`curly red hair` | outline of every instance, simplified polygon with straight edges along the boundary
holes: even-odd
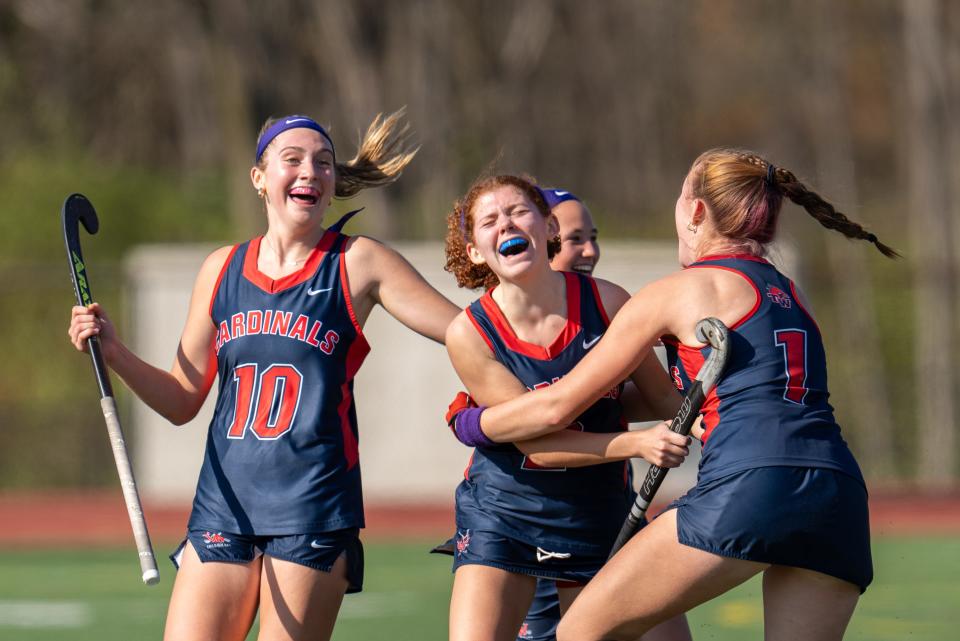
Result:
[[[498,277],[486,264],[477,265],[470,260],[466,247],[467,243],[472,241],[473,217],[473,207],[480,196],[499,187],[510,186],[517,188],[530,200],[544,217],[548,217],[551,212],[543,194],[532,177],[505,174],[478,178],[463,197],[456,201],[452,211],[447,214],[447,232],[445,242],[446,261],[444,269],[455,276],[458,286],[471,289],[490,289],[499,283]],[[552,258],[560,249],[559,236],[548,241],[548,258]]]

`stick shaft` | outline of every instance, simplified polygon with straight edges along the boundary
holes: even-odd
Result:
[[[679,409],[670,426],[670,430],[684,436],[688,435],[709,393],[717,383],[728,358],[727,329],[722,322],[714,318],[705,318],[698,323],[696,329],[697,338],[710,345],[714,350],[704,363],[683,399]],[[667,473],[667,469],[651,464],[641,485],[634,503],[612,547],[608,558],[612,558],[626,543],[636,531]]]
[[[148,584],[156,583],[158,576],[157,564],[148,532],[136,483],[130,463],[113,396],[108,396],[101,399],[101,405],[122,490],[138,553],[144,582]]]
[[[660,487],[669,469],[651,464],[648,469],[631,509],[611,550],[610,557],[620,550],[633,535],[646,513],[654,496]],[[696,380],[682,402],[677,414],[671,423],[670,430],[682,435],[688,435],[704,402],[705,398],[701,381]]]

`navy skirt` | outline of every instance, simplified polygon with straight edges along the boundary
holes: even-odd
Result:
[[[831,469],[795,467],[765,467],[746,470],[695,487],[668,507],[677,509],[677,534],[680,543],[722,556],[813,570],[853,583],[863,592],[873,579],[866,489],[860,480]]]

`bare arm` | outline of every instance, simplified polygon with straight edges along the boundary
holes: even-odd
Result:
[[[660,454],[656,449],[658,445],[655,435],[638,432],[592,433],[569,430],[563,430],[537,439],[515,443],[516,447],[538,465],[546,467],[577,467],[615,461],[643,455],[661,459],[666,465],[682,460],[681,453],[665,450]],[[465,313],[459,315],[449,327],[446,338],[448,351],[455,369],[473,398],[481,404],[495,404],[523,395],[528,390],[503,364],[497,361]]]
[[[691,269],[678,272],[654,282],[637,292],[613,319],[603,338],[573,370],[556,384],[487,410],[480,421],[484,433],[493,440],[524,440],[559,430],[609,389],[613,384],[638,368],[660,335],[674,335],[685,345],[700,345],[695,336],[695,325],[702,317],[715,316],[729,326],[735,325],[756,303],[756,292],[742,277],[722,270],[706,269]]]
[[[351,297],[359,323],[364,324],[374,304],[381,304],[386,311],[410,329],[439,343],[443,343],[446,330],[453,319],[459,312],[459,308],[433,288],[406,259],[393,249],[375,240],[364,237],[351,238],[345,257]]]
[[[214,351],[215,328],[209,314],[209,305],[215,284],[232,247],[224,247],[214,252],[205,260],[194,285],[187,319],[173,364],[168,372],[141,360],[119,339],[112,323],[102,308],[95,303],[89,307],[77,306],[73,308],[69,335],[77,350],[86,351],[86,339],[94,335],[100,335],[105,361],[142,401],[174,424],[181,425],[195,417],[206,397],[216,375],[216,357]]]
[[[664,425],[656,429],[639,432],[592,433],[572,430],[563,430],[534,439],[513,443],[536,464],[545,467],[578,467],[622,460],[639,456],[665,467],[678,466],[687,453],[684,440],[670,433]],[[447,347],[454,367],[473,398],[482,404],[490,405],[515,398],[527,392],[526,387],[503,365],[497,360],[464,311],[454,320],[447,332]]]
[[[670,277],[647,286],[625,303],[612,321],[602,339],[570,373],[555,384],[487,410],[482,416],[482,428],[487,437],[497,441],[517,441],[532,438],[563,429],[567,424],[615,385],[639,367],[660,335],[667,333],[673,306],[679,304],[671,300]]]
[[[654,351],[651,349],[638,368],[631,373],[630,380],[625,387],[623,403],[629,419],[636,421],[661,420],[673,417],[679,408],[682,397],[662,366]]]

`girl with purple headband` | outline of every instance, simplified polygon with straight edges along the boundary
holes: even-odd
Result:
[[[579,198],[569,191],[553,188],[541,188],[546,203],[552,213],[557,219],[559,226],[560,248],[551,260],[551,268],[560,271],[575,271],[591,276],[600,256],[600,248],[597,241],[598,231],[589,210]]]
[[[569,422],[571,428],[542,439],[493,443],[472,427],[455,420],[453,430],[461,441],[476,448],[456,494],[456,533],[453,540],[454,582],[450,614],[451,641],[515,641],[531,602],[538,577],[556,583],[561,608],[565,608],[604,563],[631,501],[625,460],[637,456],[670,468],[679,464],[687,453],[687,438],[671,433],[664,423],[648,431],[627,432],[621,404],[624,377],[610,385],[605,396]],[[499,402],[557,382],[598,343],[611,318],[629,296],[619,286],[578,273],[553,271],[548,261],[557,251],[557,221],[548,208],[544,192],[523,176],[503,175],[478,179],[447,217],[446,266],[460,286],[487,291],[452,322],[447,333],[447,350],[466,389],[481,403]],[[673,415],[681,399],[652,353],[628,375],[636,384],[635,420]],[[682,618],[676,639],[688,638]]]
[[[219,374],[218,398],[186,538],[172,558],[179,569],[171,598],[165,640],[244,640],[259,610],[261,639],[329,640],[344,594],[362,589],[363,552],[357,532],[364,524],[352,380],[369,349],[362,327],[376,303],[411,329],[440,343],[457,308],[437,292],[396,252],[368,237],[349,237],[322,223],[331,199],[395,181],[416,152],[405,149],[399,113],[371,123],[353,160],[339,163],[328,131],[311,118],[299,115],[269,120],[260,132],[250,176],[254,188],[265,204],[266,233],[247,242],[218,249],[206,259],[197,278],[177,355],[170,371],[151,366],[126,349],[100,305],[73,308],[69,336],[82,351],[89,336],[100,335],[106,361],[145,403],[177,425],[193,419]]]

